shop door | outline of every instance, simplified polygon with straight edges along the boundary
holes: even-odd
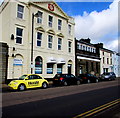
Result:
[[[72,64],[68,64],[68,74],[71,74]]]

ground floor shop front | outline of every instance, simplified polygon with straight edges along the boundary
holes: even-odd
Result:
[[[98,59],[83,57],[77,56],[76,61],[76,70],[75,68],[77,77],[80,73],[81,74],[90,73],[95,75],[98,76],[100,75],[100,60]]]
[[[13,54],[15,55],[9,54],[13,56],[9,56],[8,61],[8,79],[15,79],[19,77],[24,74],[31,74],[32,71],[32,74],[40,74],[42,77],[47,78],[52,78],[56,75],[54,74],[67,73],[75,74],[75,57],[68,54],[69,55],[66,55],[55,53],[52,54],[48,52],[34,52],[33,60],[33,64],[31,66],[31,61],[30,57],[29,52],[21,51],[17,52],[17,51]]]

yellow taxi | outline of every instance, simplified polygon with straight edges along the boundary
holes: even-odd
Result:
[[[10,89],[23,91],[24,90],[31,88],[42,87],[43,88],[47,88],[49,83],[48,82],[47,80],[40,76],[36,74],[27,74],[23,75],[19,78],[16,80],[12,80],[8,85]]]

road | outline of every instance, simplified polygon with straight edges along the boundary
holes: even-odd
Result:
[[[48,117],[57,118],[71,118],[76,117],[81,114],[91,110],[115,100],[119,98],[120,98],[119,93],[119,84],[117,80],[116,81],[102,82],[98,83],[84,84],[78,86],[76,85],[64,87],[53,87],[46,89],[33,89],[22,92],[10,92],[10,91],[2,93],[3,101],[3,107],[2,109],[3,113],[3,117],[9,118],[28,117],[29,117],[50,118]]]

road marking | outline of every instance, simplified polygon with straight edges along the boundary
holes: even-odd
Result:
[[[84,118],[92,115],[101,111],[114,105],[120,103],[120,99],[117,99],[113,101],[98,107],[91,110],[83,113],[72,118]]]

